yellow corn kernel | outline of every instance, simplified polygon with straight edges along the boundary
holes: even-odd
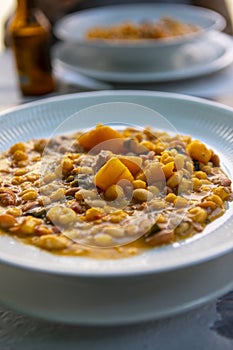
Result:
[[[110,222],[113,223],[120,223],[123,219],[123,217],[119,215],[111,215],[109,219]]]
[[[69,157],[65,157],[62,162],[62,173],[65,174],[66,174],[73,169],[73,159],[72,161]]]
[[[204,185],[211,185],[211,181],[210,181],[207,179],[202,179],[200,180],[203,186]]]
[[[221,206],[223,205],[223,201],[222,201],[221,197],[220,197],[216,194],[212,194],[214,195],[211,195],[205,198],[207,200],[212,201],[218,205],[216,206]]]
[[[166,147],[165,144],[164,144],[160,142],[159,141],[156,145],[155,143],[154,151],[156,154],[160,154],[164,151]]]
[[[178,197],[173,193],[168,193],[170,194],[166,195],[166,198],[165,198],[167,202],[173,203],[176,199]]]
[[[13,176],[12,182],[11,180],[12,185],[18,185],[22,184],[25,180],[26,179],[21,176],[15,176],[14,178]]]
[[[32,182],[34,182],[40,178],[40,175],[39,174],[31,173],[32,174],[28,174],[26,177],[26,180]]]
[[[195,178],[192,178],[191,180],[192,182],[194,192],[195,191],[199,189],[202,185],[202,183],[199,179]]]
[[[164,164],[166,164],[174,161],[174,158],[170,156],[171,155],[167,152],[163,152],[161,156],[160,162]]]
[[[120,237],[118,238],[124,237],[125,233],[124,228],[116,226],[108,226],[103,229],[103,231],[104,233],[109,235],[113,237]]]
[[[25,194],[32,190],[34,190],[32,187],[28,188],[28,183],[26,182],[23,184],[22,184],[21,188],[22,190],[19,194],[21,197]]]
[[[107,246],[112,243],[112,237],[109,235],[104,233],[100,233],[96,235],[95,235],[94,239],[97,244],[101,246]]]
[[[36,245],[42,248],[50,250],[60,250],[64,249],[69,245],[70,241],[65,237],[61,236],[57,236],[49,234],[48,235],[44,235],[34,242]]]
[[[144,141],[140,142],[140,144],[141,145],[146,148],[153,151],[155,148],[155,146],[152,142],[148,141]]]
[[[165,223],[167,221],[166,217],[161,214],[159,215],[158,216],[156,220],[156,223]]]
[[[134,189],[133,194],[133,198],[138,201],[141,202],[143,202],[151,200],[153,198],[153,194],[147,190],[142,188],[137,188],[139,189]]]
[[[9,208],[6,212],[6,213],[15,217],[19,217],[22,213],[22,210],[20,208],[16,207],[11,207],[13,208]]]
[[[207,174],[205,172],[201,171],[195,171],[194,173],[197,178],[200,179],[207,179]]]
[[[174,200],[175,207],[178,208],[182,208],[187,206],[188,205],[188,201],[187,199],[180,196],[176,196],[178,197]]]
[[[34,200],[38,197],[38,193],[34,190],[28,190],[22,195],[22,199],[23,201]]]
[[[194,222],[202,223],[206,223],[205,222],[207,218],[207,212],[203,209],[201,207],[197,206],[197,207],[192,208],[189,210],[189,214],[191,218]]]
[[[109,214],[109,221],[113,223],[118,223],[122,221],[127,215],[123,210],[118,210]]]
[[[217,195],[223,200],[227,200],[229,197],[229,192],[226,188],[222,186],[220,186],[216,187],[213,191],[213,193]]]
[[[174,161],[170,162],[169,162],[165,164],[162,168],[163,171],[166,179],[168,179],[173,173],[173,172],[175,165]]]
[[[200,191],[205,192],[210,192],[211,188],[211,187],[206,185],[202,185],[200,188]]]
[[[41,224],[42,222],[42,220],[40,219],[29,216],[28,216],[19,227],[18,226],[17,232],[24,235],[33,235],[35,232],[35,227]]]
[[[151,201],[150,204],[151,208],[155,210],[160,210],[165,208],[166,207],[166,203],[163,200],[155,199]]]
[[[152,186],[148,186],[147,189],[147,190],[151,192],[155,195],[160,195],[161,194],[161,190],[156,186],[150,185]]]
[[[123,197],[124,197],[124,192],[121,186],[117,185],[112,185],[108,188],[107,189],[104,194],[106,199],[108,200],[112,200],[119,199]]]
[[[173,188],[179,185],[180,182],[182,177],[182,174],[178,172],[174,172],[169,178],[167,181],[167,186],[171,187],[172,188]]]
[[[28,169],[24,168],[20,168],[22,169],[17,169],[14,174],[16,176],[20,176],[25,175],[28,171]]]
[[[189,229],[190,228],[190,224],[186,222],[184,222],[180,224],[175,228],[175,234],[180,235],[185,235]]]
[[[103,209],[99,208],[96,208],[92,207],[94,208],[89,208],[86,212],[85,219],[88,221],[98,220],[99,218],[103,216],[104,212]]]
[[[137,189],[137,188],[141,188],[146,189],[147,185],[145,181],[139,180],[134,180],[132,183],[134,188]]]

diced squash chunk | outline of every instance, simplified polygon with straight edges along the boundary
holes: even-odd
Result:
[[[121,180],[125,179],[131,182],[134,180],[133,176],[129,170],[118,158],[114,157],[113,157],[106,163],[101,167],[95,176],[94,180],[96,185],[97,186],[101,189],[105,191],[107,188],[114,184],[116,184]]]
[[[190,156],[193,160],[196,160],[202,163],[207,164],[211,158],[212,152],[211,150],[207,149],[206,145],[201,142],[198,140],[194,140],[188,144],[186,149]]]
[[[122,163],[128,168],[133,175],[137,174],[141,169],[142,163],[142,158],[134,156],[120,156],[119,158]]]
[[[90,150],[99,144],[105,141],[118,138],[122,138],[122,135],[117,131],[108,126],[101,125],[99,126],[98,126],[94,129],[80,136],[78,140],[79,144],[86,150]]]

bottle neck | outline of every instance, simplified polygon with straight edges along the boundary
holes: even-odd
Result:
[[[21,12],[25,12],[24,13],[31,10],[31,9],[35,8],[35,1],[33,0],[17,0],[18,5],[17,10]]]
[[[18,1],[18,5],[11,27],[12,31],[16,30],[15,28],[33,27],[39,27],[44,28],[45,32],[50,32],[51,29],[49,21],[41,10],[37,8],[34,0],[16,0]]]

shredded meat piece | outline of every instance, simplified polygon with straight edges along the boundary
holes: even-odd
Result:
[[[174,230],[164,229],[160,231],[149,237],[148,237],[145,239],[146,243],[150,244],[151,245],[155,245],[169,243],[172,239],[174,236]]]

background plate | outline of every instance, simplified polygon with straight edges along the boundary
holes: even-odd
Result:
[[[184,45],[176,51],[167,56],[161,61],[159,65],[145,65],[141,67],[130,66],[126,69],[112,63],[102,55],[100,60],[99,54],[94,53],[90,54],[85,48],[80,47],[67,43],[60,43],[55,46],[53,53],[54,65],[58,63],[63,65],[72,71],[80,73],[88,77],[108,82],[125,83],[150,82],[166,82],[179,80],[206,75],[215,72],[228,66],[233,62],[233,43],[232,38],[223,33],[211,32],[201,40],[198,41],[194,44],[188,44]]]

